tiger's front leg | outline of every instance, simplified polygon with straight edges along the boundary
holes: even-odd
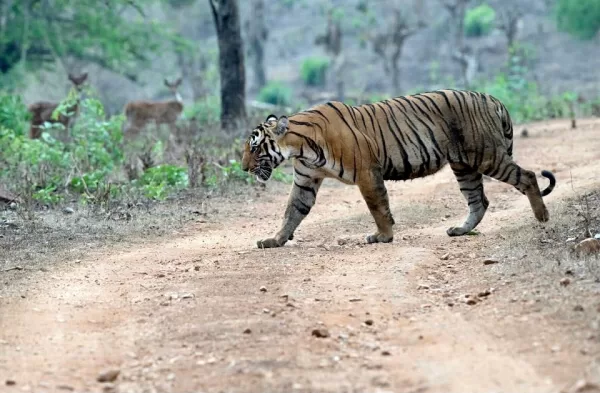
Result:
[[[284,217],[283,223],[281,228],[274,237],[257,241],[258,248],[273,248],[283,246],[286,242],[292,238],[295,230],[301,222],[309,213],[316,200],[316,196],[319,188],[322,183],[323,179],[315,179],[301,175],[295,172],[294,183],[289,197],[287,206]]]
[[[377,232],[371,235],[366,236],[367,243],[388,243],[393,241],[393,226],[395,223],[392,215],[390,211],[388,195],[384,183],[383,177],[380,170],[374,170],[358,182],[359,189],[375,221],[377,228]]]

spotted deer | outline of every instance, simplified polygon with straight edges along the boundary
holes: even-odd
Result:
[[[82,87],[86,80],[89,74],[85,73],[76,76],[70,73],[69,72],[68,78],[76,89],[77,97],[75,103],[66,110],[66,114],[60,113],[55,120],[52,116],[53,113],[59,105],[59,102],[41,101],[35,102],[28,106],[28,110],[31,114],[30,137],[32,139],[37,139],[41,137],[42,131],[41,126],[46,122],[54,124],[59,123],[63,125],[67,130],[72,126],[74,120],[79,112],[79,108],[81,96]]]
[[[171,83],[165,78],[164,83],[173,94],[176,99],[165,101],[148,101],[140,100],[128,102],[125,106],[124,110],[126,118],[126,122],[124,126],[124,135],[128,138],[137,136],[146,125],[153,123],[157,125],[166,124],[173,128],[183,109],[183,105],[181,96],[178,91],[182,79],[178,78],[175,82]]]

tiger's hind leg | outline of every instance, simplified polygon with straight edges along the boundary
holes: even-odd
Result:
[[[534,172],[522,168],[513,161],[512,158],[507,155],[502,159],[500,164],[495,167],[487,170],[483,170],[483,173],[498,180],[514,186],[518,191],[527,196],[535,216],[538,221],[545,222],[549,220],[549,213],[543,201],[541,192]]]
[[[457,227],[452,227],[447,230],[448,236],[461,236],[466,234],[473,230],[480,222],[484,216],[489,203],[484,193],[483,182],[483,176],[475,169],[463,165],[455,164],[450,165],[459,183],[460,190],[468,203],[469,209],[469,213],[463,224]]]
[[[388,243],[393,241],[393,230],[394,220],[390,211],[388,195],[384,183],[382,174],[378,171],[374,171],[369,174],[369,178],[358,182],[359,189],[377,225],[377,232],[366,237],[367,243]]]

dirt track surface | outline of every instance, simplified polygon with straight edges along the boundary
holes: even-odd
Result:
[[[534,239],[543,236],[545,227],[536,223],[526,198],[507,185],[492,181],[484,183],[491,206],[478,229],[482,235],[449,239],[444,229],[462,222],[467,207],[448,168],[437,175],[411,182],[387,184],[396,225],[393,244],[362,245],[362,237],[374,230],[374,223],[357,189],[328,180],[321,189],[316,206],[295,234],[297,239],[278,250],[256,250],[255,241],[273,235],[281,221],[287,196],[284,188],[273,185],[246,203],[220,201],[204,222],[185,229],[184,233],[139,249],[103,250],[82,261],[57,261],[49,271],[32,273],[0,299],[0,392],[102,391],[105,387],[95,380],[100,371],[113,367],[121,370],[117,381],[105,391],[135,392],[560,392],[580,379],[591,380],[600,374],[598,284],[575,280],[567,288],[558,284],[563,272],[546,267],[536,254],[514,255],[520,247],[505,233],[528,231]],[[559,185],[545,200],[553,219],[562,202],[582,190],[600,187],[600,123],[582,120],[577,131],[568,130],[566,121],[529,125],[530,138],[517,138],[514,151],[517,162],[530,170],[554,170]],[[586,290],[585,312],[575,313],[569,300]],[[4,282],[26,272],[2,272]],[[326,329],[330,337],[313,337],[313,329]],[[484,266],[483,259],[496,257],[500,263]],[[15,380],[16,386],[4,386],[5,379]],[[546,187],[546,179],[540,178],[540,187]]]

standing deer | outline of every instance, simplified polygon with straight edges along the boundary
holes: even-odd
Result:
[[[51,123],[61,123],[67,130],[72,125],[74,118],[78,115],[82,87],[87,79],[88,74],[84,73],[78,76],[69,73],[67,78],[71,81],[75,88],[77,93],[77,98],[74,104],[67,109],[66,114],[60,113],[56,119],[52,119],[52,114],[61,103],[45,101],[39,101],[32,104],[28,107],[28,110],[31,114],[30,139],[37,139],[41,137],[42,130],[41,126],[46,122]]]
[[[162,101],[157,102],[151,101],[145,101],[141,100],[128,102],[124,109],[127,121],[124,127],[124,133],[126,137],[136,137],[142,129],[149,123],[155,123],[156,125],[167,124],[172,128],[183,110],[182,96],[177,91],[183,79],[179,77],[174,83],[171,83],[165,78],[164,83],[173,94],[176,100]]]

